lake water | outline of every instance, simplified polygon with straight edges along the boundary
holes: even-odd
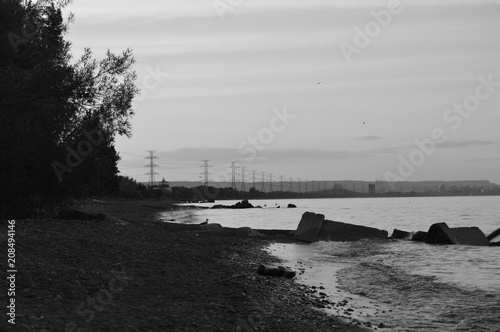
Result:
[[[364,240],[356,242],[320,242],[308,245],[286,244],[275,244],[267,250],[282,258],[294,268],[306,265],[308,272],[297,277],[297,282],[322,285],[330,298],[339,299],[343,297],[349,300],[359,320],[386,324],[385,331],[500,331],[500,247],[442,246],[406,241],[387,241]],[[325,214],[326,219],[385,229],[391,234],[394,228],[410,231],[426,231],[435,222],[445,222],[451,227],[477,226],[487,235],[500,227],[500,196],[469,196],[464,197],[372,198],[338,199],[254,200],[251,204],[263,206],[263,209],[225,210],[190,209],[163,213],[161,219],[179,222],[199,223],[207,220],[229,227],[251,227],[255,229],[286,229],[295,230],[304,212],[308,211]],[[298,205],[296,209],[285,208],[289,202]],[[216,204],[231,205],[237,201],[223,201]],[[212,207],[213,203],[199,205]]]

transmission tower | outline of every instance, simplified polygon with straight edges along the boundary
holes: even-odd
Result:
[[[306,179],[305,184],[305,193],[309,192],[308,191],[308,182]]]
[[[245,166],[241,166],[241,191],[246,191],[245,184],[245,172],[246,168]]]
[[[239,167],[235,164],[237,163],[236,161],[232,161],[231,164],[231,187],[234,189],[236,189],[236,169]]]
[[[290,192],[294,191],[293,190],[293,178],[291,177],[289,178]]]
[[[272,184],[273,182],[273,173],[270,173],[269,176],[270,181],[269,188],[270,188],[269,191],[270,192],[274,191],[273,190]]]
[[[203,167],[204,169],[203,175],[204,177],[204,186],[208,186],[209,182],[209,176],[211,173],[210,174],[208,170],[211,166],[212,167],[209,163],[210,160],[201,160],[203,161],[203,165],[199,167]]]
[[[301,190],[301,178],[298,178],[297,183],[298,187],[298,191],[300,194]]]
[[[145,174],[149,175],[149,186],[153,187],[154,186],[156,185],[155,179],[155,175],[159,173],[156,173],[155,171],[155,167],[159,166],[154,163],[154,159],[158,159],[158,157],[154,156],[154,152],[155,154],[156,150],[148,150],[149,156],[145,158],[150,160],[150,161],[148,165],[145,166],[148,167],[149,167],[149,172]]]
[[[280,177],[280,191],[283,192],[283,178],[285,177],[281,176]]]
[[[262,192],[265,192],[265,172],[261,172],[261,186]]]
[[[253,187],[256,191],[257,188],[256,187],[256,170],[252,170],[252,183]]]

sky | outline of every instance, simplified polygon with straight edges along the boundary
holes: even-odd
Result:
[[[310,180],[384,180],[407,181],[434,180],[488,180],[500,184],[500,1],[464,0],[404,1],[352,0],[149,0],[138,2],[111,0],[75,0],[67,9],[76,16],[68,34],[75,60],[83,53],[84,46],[91,48],[96,58],[103,58],[107,50],[118,53],[128,48],[133,49],[141,94],[135,99],[131,138],[117,137],[116,148],[121,157],[119,172],[140,181],[148,181],[148,150],[155,150],[156,180],[179,181],[203,181],[203,160],[209,160],[210,181],[228,181],[231,162],[236,162],[238,174],[244,166],[248,181],[252,170],[278,178]]]

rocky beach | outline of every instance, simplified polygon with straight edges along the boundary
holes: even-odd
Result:
[[[8,323],[4,316],[1,331],[353,331],[384,330],[375,326],[370,329],[358,321],[327,314],[323,309],[345,305],[329,300],[318,289],[299,284],[292,279],[257,274],[259,265],[279,265],[284,264],[264,250],[271,243],[292,241],[281,231],[267,231],[264,237],[251,237],[233,231],[215,232],[193,225],[159,222],[154,218],[160,210],[177,208],[160,201],[115,201],[103,199],[80,202],[73,207],[89,213],[101,213],[98,218],[47,218],[16,220],[16,259],[17,274],[15,294],[15,325]],[[7,227],[7,221],[2,221],[3,227]]]

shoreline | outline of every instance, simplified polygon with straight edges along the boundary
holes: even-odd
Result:
[[[272,236],[265,239],[243,238],[215,232],[196,230],[198,226],[157,222],[152,217],[158,211],[130,201],[97,201],[75,207],[88,211],[105,213],[126,222],[118,223],[114,220],[84,220],[38,219],[16,220],[16,240],[18,275],[16,294],[16,326],[7,323],[7,331],[18,330],[21,325],[27,330],[90,331],[110,330],[131,331],[324,331],[372,331],[316,309],[322,298],[311,295],[310,288],[290,279],[262,276],[257,273],[258,264],[285,264],[264,249],[274,242]]]
[[[391,311],[390,307],[381,303],[361,295],[351,293],[341,289],[335,273],[345,268],[352,266],[353,264],[336,262],[335,265],[326,265],[314,259],[314,250],[310,244],[293,243],[272,243],[266,249],[269,253],[278,258],[288,267],[293,270],[299,272],[295,280],[296,282],[309,287],[309,291],[313,292],[321,297],[324,307],[322,310],[328,314],[342,319],[346,324],[350,323],[369,328],[384,328],[388,325],[382,320],[375,318],[377,314],[383,311]]]

